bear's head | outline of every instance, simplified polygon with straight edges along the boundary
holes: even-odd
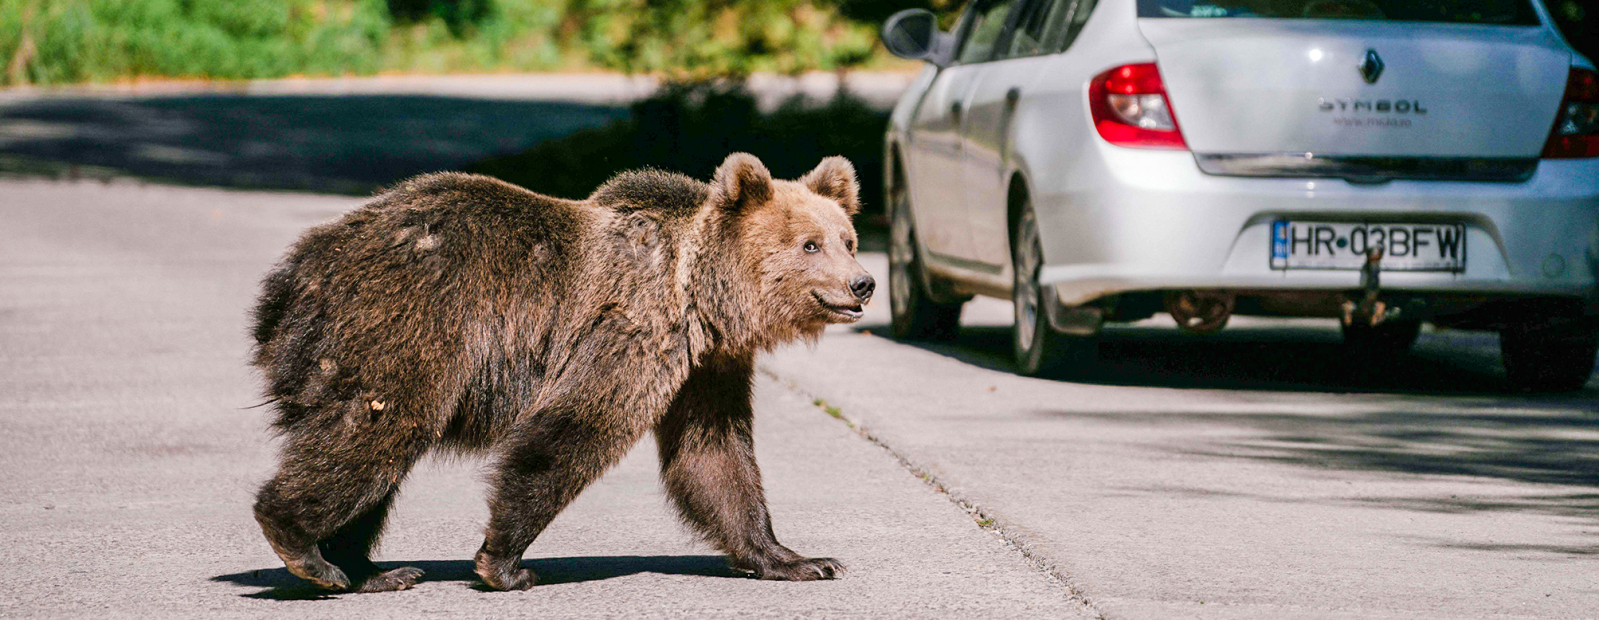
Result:
[[[775,341],[817,337],[827,324],[859,321],[875,289],[875,279],[856,261],[857,236],[850,218],[859,210],[859,187],[853,167],[845,157],[827,157],[813,170],[796,181],[774,180],[765,166],[752,155],[737,153],[730,155],[716,171],[711,198],[718,210],[728,215],[729,229],[748,273],[754,274],[767,336]]]

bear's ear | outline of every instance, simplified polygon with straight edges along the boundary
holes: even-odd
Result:
[[[859,186],[853,165],[843,156],[832,156],[826,158],[813,170],[799,180],[816,194],[838,201],[848,215],[853,216],[859,211]]]
[[[746,153],[733,153],[728,156],[715,172],[713,185],[723,201],[723,207],[736,212],[748,206],[769,201],[773,195],[773,182],[770,172],[758,158]]]

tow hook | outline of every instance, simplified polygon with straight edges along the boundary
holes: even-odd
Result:
[[[1345,325],[1353,325],[1357,320],[1375,327],[1389,318],[1390,310],[1385,302],[1379,299],[1380,289],[1380,263],[1384,254],[1384,246],[1378,245],[1368,250],[1365,263],[1361,269],[1360,286],[1363,292],[1359,300],[1347,299],[1342,304],[1343,315],[1342,320]],[[1394,308],[1392,314],[1398,314],[1398,308]]]

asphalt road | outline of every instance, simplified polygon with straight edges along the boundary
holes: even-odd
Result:
[[[711,617],[1503,618],[1599,617],[1599,391],[1549,398],[1514,393],[1504,381],[1493,336],[1458,332],[1424,333],[1414,354],[1394,359],[1345,359],[1330,322],[1241,320],[1212,338],[1181,336],[1164,317],[1107,332],[1098,370],[1068,382],[1021,378],[1008,371],[1008,303],[974,300],[957,343],[904,345],[885,338],[886,299],[871,306],[863,324],[835,329],[815,348],[796,347],[762,358],[756,435],[780,538],[802,552],[841,557],[853,570],[836,583],[776,584],[741,579],[676,524],[659,489],[647,444],[588,492],[539,539],[527,556],[547,584],[523,593],[478,592],[469,564],[485,519],[479,461],[428,462],[404,492],[380,561],[415,563],[430,573],[412,592],[324,597],[286,575],[249,518],[250,495],[273,468],[273,444],[246,355],[245,315],[260,277],[300,230],[359,204],[355,198],[114,183],[0,180],[0,551],[0,616],[134,617],[484,615]],[[343,190],[477,158],[609,119],[652,85],[542,76],[269,82],[218,93],[183,85],[44,93],[0,92],[0,171],[78,171],[80,176]],[[757,86],[765,98],[826,86],[803,82]],[[883,256],[863,253],[863,261],[883,279]]]
[[[793,390],[767,377],[757,385],[757,443],[779,539],[805,554],[837,556],[851,568],[846,578],[832,582],[782,583],[743,579],[677,523],[656,479],[656,459],[647,442],[560,516],[528,552],[528,563],[544,580],[529,592],[480,592],[470,562],[486,519],[480,460],[428,462],[408,481],[378,560],[419,566],[428,573],[414,590],[399,593],[326,596],[287,574],[262,538],[250,514],[253,491],[274,468],[274,450],[255,377],[246,365],[246,313],[259,279],[299,231],[358,204],[351,198],[98,183],[0,182],[0,497],[0,617],[276,617],[357,618],[435,615],[474,617],[1088,617],[1066,588],[927,484]]]
[[[1493,338],[1469,333],[1426,333],[1412,357],[1359,363],[1341,359],[1331,324],[1248,320],[1214,338],[1186,338],[1156,319],[1107,334],[1102,369],[1077,383],[1021,378],[1005,369],[1007,304],[973,301],[957,343],[911,346],[882,337],[886,303],[874,304],[862,325],[835,329],[816,348],[794,347],[763,358],[758,393],[758,444],[780,538],[802,552],[840,556],[852,570],[835,582],[792,584],[743,580],[674,521],[657,483],[647,445],[591,489],[534,544],[527,558],[547,583],[522,594],[479,592],[468,564],[485,519],[479,461],[430,462],[408,483],[379,560],[419,565],[429,573],[414,590],[393,594],[323,596],[285,573],[248,514],[252,491],[272,469],[273,445],[246,355],[245,315],[258,279],[299,230],[358,204],[350,198],[80,182],[2,181],[0,190],[0,498],[0,617],[223,617],[290,613],[313,617],[524,614],[551,617],[803,617],[1410,618],[1593,617],[1598,614],[1599,426],[1594,392],[1544,399],[1511,393],[1500,377]],[[880,253],[862,257],[881,277]]]
[[[1236,320],[1227,330],[1209,337],[1185,336],[1165,316],[1108,331],[1100,350],[1100,369],[1075,382],[1022,378],[1007,370],[1009,303],[980,299],[968,304],[957,343],[911,346],[886,339],[886,304],[876,304],[863,326],[831,333],[815,350],[788,350],[763,362],[768,375],[839,410],[842,417],[980,517],[1084,600],[1091,612],[1108,618],[1594,618],[1599,610],[1599,393],[1538,397],[1514,393],[1504,381],[1494,335],[1468,332],[1424,332],[1413,355],[1387,360],[1345,359],[1332,321]],[[878,255],[869,265],[881,277],[887,265]]]

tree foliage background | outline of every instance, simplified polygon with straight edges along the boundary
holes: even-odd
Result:
[[[685,76],[732,75],[760,71],[832,70],[895,63],[876,47],[876,24],[895,9],[927,5],[927,0],[892,2],[881,0],[0,0],[0,84],[104,81],[158,77],[244,79],[305,75],[340,75],[385,72],[529,71],[599,69],[662,73]]]

